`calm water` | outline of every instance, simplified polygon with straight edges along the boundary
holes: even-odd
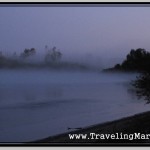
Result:
[[[36,71],[25,71],[1,70],[0,73],[0,142],[24,142],[44,138],[48,136],[66,132],[68,132],[67,128],[85,127],[91,125],[120,118],[142,112],[149,110],[150,106],[145,104],[145,100],[139,100],[133,92],[129,82],[135,78],[137,74],[112,74],[96,73],[74,72],[65,72],[59,71],[57,72],[45,70]]]

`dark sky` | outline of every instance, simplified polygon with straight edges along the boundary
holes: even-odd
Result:
[[[44,48],[47,44],[50,48],[56,46],[64,54],[64,58],[81,59],[81,60],[90,58],[97,63],[102,63],[108,66],[121,61],[132,48],[136,49],[140,47],[150,51],[150,7],[0,7],[0,51],[6,54],[11,53],[15,51],[19,54],[21,52],[26,48],[36,48],[38,53],[43,53],[45,52]]]

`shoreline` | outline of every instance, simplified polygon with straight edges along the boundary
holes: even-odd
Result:
[[[78,130],[65,133],[54,136],[50,136],[46,138],[40,139],[35,141],[27,142],[27,144],[41,144],[43,145],[47,143],[47,144],[54,145],[62,145],[60,144],[68,145],[73,144],[77,145],[84,144],[101,144],[99,145],[108,144],[142,144],[140,143],[150,144],[150,139],[137,139],[133,140],[125,139],[101,139],[89,139],[91,140],[85,139],[69,139],[69,134],[85,134],[89,135],[90,133],[101,134],[117,134],[115,133],[122,134],[130,134],[137,133],[146,134],[150,134],[150,111],[146,112],[144,112],[120,119],[103,123],[90,126]]]

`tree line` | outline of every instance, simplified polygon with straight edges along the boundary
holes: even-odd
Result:
[[[136,77],[136,80],[132,81],[132,85],[135,87],[137,96],[140,98],[144,97],[144,99],[148,102],[146,103],[150,103],[150,52],[149,52],[142,48],[137,48],[139,49],[131,49],[129,53],[126,55],[126,59],[120,64],[116,64],[114,67],[103,70],[105,71],[109,71],[130,72],[137,72],[141,74]]]
[[[128,52],[130,53],[126,55],[126,59],[121,63],[123,64],[116,64],[114,67],[115,70],[133,71],[141,72],[142,71],[148,71],[150,67],[149,68],[150,64],[150,52],[146,51],[145,49],[139,48],[135,50],[133,49],[130,50],[132,51]]]
[[[55,47],[55,46],[51,48],[48,48],[48,46],[45,46],[45,51],[44,58],[42,62],[37,59],[35,59],[37,54],[37,50],[35,48],[25,49],[19,54],[18,55],[15,51],[12,56],[6,56],[2,53],[4,52],[0,52],[0,69],[3,68],[7,68],[11,69],[16,68],[23,68],[21,69],[28,68],[44,68],[57,69],[61,69],[78,70],[91,70],[93,69],[88,66],[87,65],[75,62],[62,61],[62,57],[63,55],[60,51],[60,50]]]
[[[126,56],[125,60],[122,60],[124,61],[120,64],[116,64],[114,67],[110,68],[104,69],[104,71],[122,71],[129,72],[127,71],[136,72],[140,72],[149,71],[150,61],[150,52],[149,52],[142,48],[137,48],[139,49],[131,49],[129,53]]]
[[[11,67],[16,67],[28,65],[29,67],[29,63],[31,65],[30,61],[27,60],[29,60],[29,57],[31,61],[36,55],[37,51],[35,48],[30,48],[32,49],[23,49],[25,50],[18,55],[17,54],[15,51],[12,56],[6,56],[2,53],[4,52],[0,52],[0,68]],[[54,47],[50,49],[49,50],[47,46],[46,45],[47,49],[46,54],[45,54],[43,62],[47,64],[50,63],[56,63],[60,61],[62,57],[62,53],[55,47]]]

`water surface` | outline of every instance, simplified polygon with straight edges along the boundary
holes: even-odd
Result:
[[[133,92],[132,86],[129,84],[131,80],[135,79],[136,74],[125,74],[121,73],[119,74],[115,73],[109,74],[103,73],[81,72],[53,71],[45,70],[0,70],[0,142],[25,142],[43,138],[61,133],[68,132],[68,128],[84,127],[124,117],[149,110],[150,106],[145,104],[145,101],[139,100]]]

